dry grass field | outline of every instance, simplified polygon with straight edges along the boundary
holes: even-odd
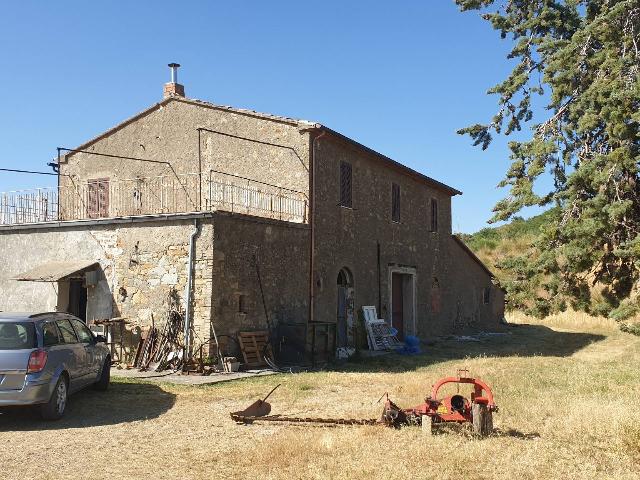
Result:
[[[330,478],[545,479],[640,478],[640,368],[640,338],[619,332],[611,322],[568,313],[541,322],[515,316],[506,336],[489,337],[481,342],[444,341],[429,347],[424,355],[413,357],[390,356],[354,362],[329,371],[265,377],[202,388],[117,381],[106,395],[88,390],[72,398],[65,420],[44,424],[23,411],[0,414],[0,477],[4,479],[42,478],[151,479],[229,478],[269,479],[276,478]],[[438,377],[451,374],[463,366],[493,386],[500,411],[494,418],[496,433],[487,439],[474,439],[466,428],[446,428],[427,438],[417,427],[392,430],[381,427],[327,427],[273,424],[235,425],[227,413],[245,407],[277,383],[283,384],[271,398],[275,413],[321,416],[376,417],[382,408],[376,401],[386,390],[398,404],[409,407],[420,402]]]

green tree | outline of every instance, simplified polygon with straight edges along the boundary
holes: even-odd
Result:
[[[487,92],[498,96],[498,111],[488,124],[475,124],[457,132],[470,135],[476,145],[486,149],[492,141],[492,134],[510,135],[526,126],[531,130],[529,140],[509,142],[511,165],[499,186],[509,188],[507,196],[496,204],[492,221],[508,220],[526,206],[557,206],[553,221],[544,227],[537,245],[539,255],[509,260],[507,264],[517,269],[521,281],[515,293],[523,297],[523,285],[530,285],[530,311],[542,316],[565,308],[568,302],[575,308],[607,313],[620,320],[638,312],[637,292],[640,269],[640,185],[639,180],[640,142],[640,0],[455,0],[462,11],[477,10],[513,47],[508,57],[517,63],[509,76]],[[531,104],[537,95],[547,102],[546,112],[538,119]],[[554,188],[540,194],[538,180],[544,175],[552,175]],[[591,296],[595,284],[601,289],[598,306]]]

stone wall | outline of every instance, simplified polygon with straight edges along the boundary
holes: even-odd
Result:
[[[309,277],[309,229],[307,225],[291,224],[252,217],[220,214],[216,215],[214,236],[213,287],[212,323],[218,335],[235,335],[240,331],[267,330],[267,316],[271,325],[276,326],[281,323],[306,323],[308,319]],[[238,354],[231,344],[225,343],[229,351]]]
[[[12,279],[15,275],[45,263],[55,261],[93,260],[101,263],[98,286],[88,288],[87,320],[124,317],[131,322],[130,328],[147,326],[164,323],[167,308],[166,303],[170,291],[174,289],[183,302],[187,278],[188,246],[193,220],[178,220],[166,219],[162,221],[121,223],[105,221],[89,225],[53,226],[42,228],[4,230],[0,232],[0,253],[4,267],[0,275],[0,311],[50,311],[67,309],[64,294],[65,283],[18,282]],[[195,257],[195,271],[196,293],[204,296],[201,288],[211,278],[204,266],[211,262],[213,227],[212,218],[201,218],[202,225]],[[209,312],[201,311],[195,312],[193,320],[196,331],[208,334]]]
[[[187,273],[189,239],[197,220],[199,232],[195,239],[194,262],[193,305],[194,347],[206,342],[212,335],[211,324],[219,335],[235,335],[238,331],[266,329],[266,320],[254,258],[259,266],[267,312],[272,323],[308,320],[308,257],[309,233],[308,226],[239,215],[216,213],[160,220],[138,219],[132,222],[98,221],[90,224],[54,225],[43,228],[15,228],[0,230],[0,259],[4,266],[0,274],[0,311],[65,311],[68,294],[64,283],[19,282],[11,279],[17,275],[47,262],[60,261],[93,260],[100,263],[100,279],[97,286],[88,288],[87,320],[124,317],[130,321],[129,330],[164,324],[167,308],[167,299],[173,289],[184,306]],[[232,344],[231,353],[238,354]]]
[[[452,330],[483,329],[495,328],[504,317],[504,291],[492,283],[492,279],[473,257],[452,238],[450,247],[451,255],[450,262],[451,280],[457,286],[455,295],[449,299],[455,307],[455,312],[450,318]],[[484,295],[484,290],[488,288],[488,303]]]
[[[61,162],[61,186],[80,185],[90,179],[109,179],[112,184],[117,180],[167,176],[169,180],[185,174],[195,174],[189,178],[179,177],[188,192],[180,197],[177,211],[194,211],[207,204],[208,180],[212,169],[299,191],[308,197],[309,134],[300,130],[294,121],[282,121],[239,112],[194,101],[174,97],[163,102],[132,121],[124,123],[82,148],[87,151],[170,163],[154,163],[81,153],[68,154]],[[197,132],[200,127],[221,133],[205,131]],[[111,202],[114,209],[118,200],[114,198]],[[133,191],[133,184],[124,189]],[[199,188],[199,171],[202,181]],[[145,199],[152,199],[147,193]]]
[[[480,299],[475,296],[480,284],[489,286],[492,278],[482,270],[471,278],[462,273],[470,267],[467,253],[460,252],[451,237],[451,194],[390,166],[386,162],[367,152],[332,136],[325,136],[318,142],[316,154],[316,201],[314,287],[315,306],[314,320],[335,323],[337,307],[337,276],[344,266],[353,274],[355,311],[360,312],[363,305],[375,305],[381,318],[391,321],[391,273],[395,271],[412,275],[415,280],[415,333],[424,338],[454,331],[453,320],[458,317],[461,304],[464,317],[472,312]],[[352,164],[353,208],[339,207],[340,161]],[[401,186],[401,214],[400,223],[391,220],[391,198],[392,182]],[[438,232],[431,232],[430,203],[432,198],[438,200]],[[481,316],[481,319],[495,323],[493,318]]]

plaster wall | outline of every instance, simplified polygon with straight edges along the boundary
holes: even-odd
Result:
[[[308,226],[224,213],[215,213],[210,215],[198,215],[188,219],[171,219],[122,223],[103,221],[90,225],[56,226],[28,229],[7,229],[0,232],[0,259],[4,266],[0,274],[0,311],[66,311],[68,295],[68,282],[47,283],[14,281],[13,277],[25,271],[51,261],[93,260],[101,263],[98,285],[88,289],[87,320],[125,317],[129,322],[128,330],[164,324],[169,294],[173,289],[184,308],[187,273],[189,238],[194,229],[194,220],[198,220],[199,232],[195,240],[193,296],[193,321],[196,346],[210,339],[213,325],[218,335],[234,335],[241,331],[266,329],[265,305],[271,322],[306,322],[308,315]],[[256,268],[257,259],[264,296],[264,305]],[[238,353],[231,344],[230,353]]]

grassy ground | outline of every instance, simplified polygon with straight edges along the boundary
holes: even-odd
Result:
[[[430,347],[426,354],[416,357],[389,357],[351,363],[332,371],[268,377],[203,387],[116,382],[107,394],[86,391],[72,398],[66,419],[46,425],[22,411],[0,415],[0,477],[8,479],[37,478],[334,478],[432,478],[585,479],[597,478],[638,479],[640,474],[640,372],[638,365],[640,338],[619,332],[611,322],[572,315],[552,318],[545,324],[522,318],[510,319],[521,324],[509,328],[507,335],[491,337],[481,342],[443,342]],[[274,413],[321,416],[377,417],[382,406],[375,401],[386,391],[401,406],[419,404],[437,377],[453,374],[463,366],[493,386],[500,411],[494,418],[497,433],[486,439],[473,439],[465,428],[442,429],[430,438],[414,427],[396,431],[379,427],[323,427],[264,424],[242,426],[232,423],[227,412],[243,408],[276,384],[283,383],[271,399]]]

